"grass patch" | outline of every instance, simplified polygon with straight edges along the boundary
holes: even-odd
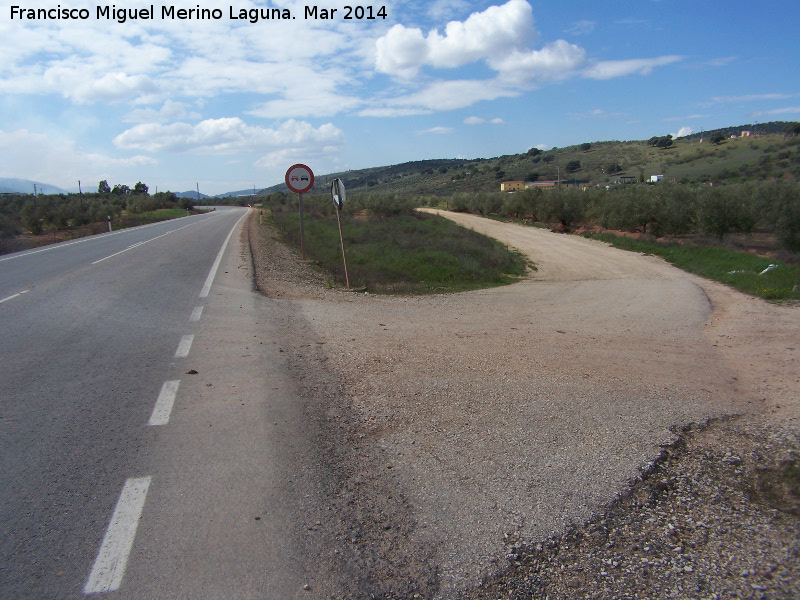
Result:
[[[529,263],[525,257],[494,240],[461,227],[439,216],[422,214],[403,215],[391,217],[354,218],[348,215],[342,216],[342,227],[351,287],[364,287],[376,293],[438,293],[472,290],[514,283],[526,274]],[[336,217],[304,216],[306,258],[314,260],[340,284],[346,283]],[[273,212],[273,219],[293,246],[299,248],[299,215],[294,211]]]
[[[618,248],[662,257],[671,264],[688,272],[729,285],[737,290],[772,301],[793,300],[800,300],[800,266],[783,263],[763,276],[759,274],[771,264],[776,264],[774,260],[721,247],[686,244],[671,244],[635,239],[605,233],[603,234],[587,234],[587,237],[604,241]]]

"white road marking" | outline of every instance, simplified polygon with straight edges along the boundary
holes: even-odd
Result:
[[[128,479],[123,488],[91,572],[83,590],[84,594],[102,593],[115,591],[120,587],[143,508],[150,483],[151,477]]]
[[[159,396],[155,405],[148,424],[152,426],[166,425],[169,421],[176,395],[180,384],[180,380],[166,381],[162,386]]]
[[[200,298],[206,298],[209,293],[227,245],[234,231],[241,221],[250,212],[248,211],[240,218],[230,231],[221,248],[213,264],[203,287],[199,295]]]
[[[200,306],[201,307],[195,307],[190,317],[190,322],[197,322],[200,320],[203,310],[204,307]]]
[[[181,340],[174,356],[176,358],[184,358],[188,357],[194,337],[194,335],[184,335]]]
[[[11,300],[21,296],[29,292],[31,290],[24,290],[24,291],[14,294],[1,300],[0,299],[0,304],[4,303]]]
[[[134,244],[123,250],[115,253],[93,262],[90,264],[95,265],[109,259],[133,249],[155,240],[166,236],[170,234],[181,230],[191,226],[196,223],[192,223],[185,226],[165,233],[150,239]]]

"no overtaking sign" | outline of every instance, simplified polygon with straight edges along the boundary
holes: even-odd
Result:
[[[303,164],[296,164],[288,169],[285,176],[285,182],[288,188],[295,193],[302,194],[310,190],[314,184],[314,175],[309,167]]]

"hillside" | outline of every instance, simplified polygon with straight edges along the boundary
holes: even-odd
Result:
[[[652,140],[595,142],[541,151],[533,148],[526,153],[468,160],[446,159],[420,161],[316,176],[314,192],[324,193],[333,178],[340,177],[349,191],[364,190],[392,193],[446,195],[465,191],[498,191],[502,181],[513,180],[536,181],[561,179],[575,179],[597,184],[614,182],[621,177],[632,177],[636,180],[646,179],[655,174],[664,175],[666,179],[684,183],[723,182],[771,179],[800,179],[800,136],[788,137],[783,134],[785,122],[773,122],[755,125],[749,124],[698,133],[675,140],[669,149],[651,145]],[[261,191],[261,194],[287,190],[283,183]],[[714,134],[721,134],[725,139],[716,145],[710,141]],[[751,131],[751,136],[741,137],[742,131]]]
[[[25,179],[13,178],[0,178],[0,193],[11,193],[30,194],[34,193],[34,185],[37,193],[55,194],[62,193],[69,193],[68,191],[49,184],[46,184]]]

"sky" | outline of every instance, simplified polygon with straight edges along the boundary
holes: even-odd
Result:
[[[75,0],[0,0],[0,176],[34,180],[65,188],[93,191],[100,180],[132,186],[140,181],[159,191],[199,190],[209,195],[280,184],[287,169],[298,162],[308,165],[316,175],[433,158],[484,158],[596,141],[646,139],[756,122],[800,119],[800,11],[796,0],[766,2],[649,0],[626,2],[510,0],[506,1],[401,0],[363,4],[214,0],[118,1],[115,5]],[[150,19],[113,16],[112,10],[150,10]],[[179,11],[200,8],[205,18],[177,18]],[[35,18],[40,10],[55,9],[50,18]]]

